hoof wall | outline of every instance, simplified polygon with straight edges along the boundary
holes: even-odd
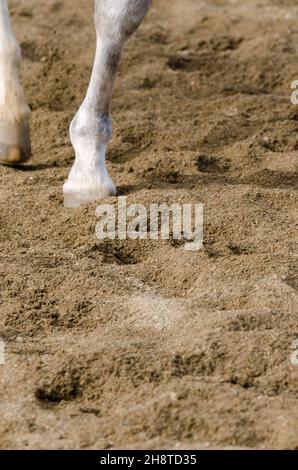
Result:
[[[31,153],[31,149],[23,149],[19,147],[15,146],[8,146],[0,143],[0,163],[4,165],[14,166],[19,165],[26,162],[30,159]]]
[[[30,131],[29,126],[29,122],[25,120],[20,123],[16,122],[8,123],[0,121],[0,163],[13,166],[19,165],[28,161],[31,155]]]

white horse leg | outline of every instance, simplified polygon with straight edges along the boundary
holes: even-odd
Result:
[[[122,50],[127,40],[139,26],[148,11],[151,0],[95,0],[95,22],[97,37],[96,55],[91,79],[87,94],[81,106],[70,127],[71,141],[75,150],[75,161],[68,179],[63,188],[65,207],[75,207],[83,203],[94,201],[116,194],[116,188],[106,168],[105,157],[107,143],[111,137],[112,127],[110,117],[110,106],[115,78]]]
[[[0,162],[6,164],[15,165],[27,161],[31,153],[31,149],[29,133],[29,121],[30,111],[25,99],[19,78],[19,67],[21,58],[21,54],[19,46],[14,36],[11,26],[8,8],[6,0],[0,0]]]

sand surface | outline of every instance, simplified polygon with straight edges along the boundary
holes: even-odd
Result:
[[[121,194],[127,196],[128,203],[180,202],[205,203],[205,249],[187,253],[178,242],[171,241],[98,241],[95,236],[95,204],[75,210],[63,209],[61,188],[73,161],[73,151],[69,143],[68,124],[82,101],[89,79],[95,46],[91,1],[10,0],[12,20],[23,51],[22,79],[32,111],[33,160],[23,171],[0,167],[0,271],[1,275],[0,334],[6,345],[6,366],[0,366],[0,447],[21,449],[128,448],[298,448],[298,367],[290,364],[291,344],[298,336],[297,309],[297,193],[298,107],[290,104],[290,83],[298,77],[298,8],[296,0],[157,0],[145,22],[127,47],[118,77],[113,104],[114,135],[108,153],[108,166]]]

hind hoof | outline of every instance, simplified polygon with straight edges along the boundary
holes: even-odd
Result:
[[[31,150],[29,149],[22,149],[18,147],[10,147],[3,144],[0,144],[0,163],[4,165],[7,165],[12,166],[21,164],[26,162],[30,159],[31,155]]]
[[[26,162],[30,159],[31,153],[30,135],[28,122],[18,123],[0,123],[0,163],[13,166],[21,164]]]

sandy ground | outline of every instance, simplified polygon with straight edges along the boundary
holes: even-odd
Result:
[[[68,137],[68,124],[80,104],[88,84],[94,51],[91,1],[10,0],[12,18],[24,55],[22,78],[32,112],[33,161],[22,170],[0,167],[1,275],[0,335],[6,344],[6,366],[0,366],[0,448],[68,449],[81,448],[298,448],[298,367],[290,363],[290,344],[298,338],[295,216],[297,212],[298,107],[290,104],[290,83],[298,77],[298,8],[295,0],[157,0],[144,24],[128,46],[121,67],[113,104],[114,136],[108,154],[108,165],[121,195],[127,195],[128,203],[173,202],[200,202],[205,204],[205,242],[203,251],[187,252],[172,241],[129,241],[99,242],[95,236],[95,204],[75,210],[63,209],[61,188],[74,158]]]

